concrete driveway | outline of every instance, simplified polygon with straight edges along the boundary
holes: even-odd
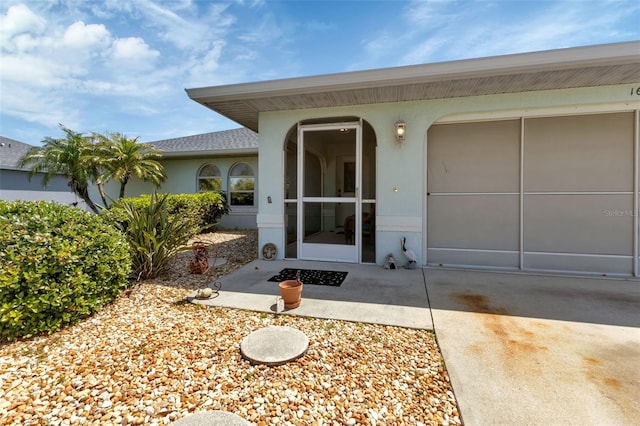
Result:
[[[460,408],[465,425],[627,425],[638,424],[640,417],[640,280],[561,277],[544,275],[424,269],[425,279],[432,311],[434,326]]]

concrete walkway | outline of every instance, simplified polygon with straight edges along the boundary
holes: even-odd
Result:
[[[541,275],[424,269],[436,332],[465,425],[637,425],[640,414],[640,280],[562,277]]]
[[[375,265],[343,264],[324,262],[298,261],[271,261],[257,260],[222,278],[222,289],[218,297],[206,300],[192,300],[196,303],[212,306],[220,306],[266,312],[276,312],[276,300],[279,295],[278,283],[267,280],[286,268],[315,269],[348,272],[346,279],[339,287],[319,285],[305,285],[302,294],[302,303],[298,308],[284,312],[302,316],[382,324],[422,329],[433,329],[422,270],[387,270]]]
[[[324,269],[350,272],[341,287],[304,285],[302,305],[288,313],[298,315],[428,329],[435,329],[465,424],[469,426],[482,425],[632,425],[640,418],[640,281],[632,280],[436,269],[412,270],[385,270],[378,266],[295,261],[256,261],[222,279],[223,286],[219,297],[197,303],[275,313],[278,284],[267,280],[284,268]]]

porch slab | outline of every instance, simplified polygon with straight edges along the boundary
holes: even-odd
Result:
[[[276,313],[279,294],[278,283],[267,281],[285,268],[313,269],[348,272],[346,279],[339,287],[319,285],[305,285],[302,295],[302,304],[298,307],[281,313],[320,318],[362,322],[429,330],[433,328],[423,273],[421,269],[411,270],[385,270],[380,265],[353,264],[290,260],[277,261],[255,260],[242,268],[220,279],[222,287],[217,297],[205,300],[195,299],[195,292],[188,297],[189,301],[202,305],[244,309],[262,312]]]

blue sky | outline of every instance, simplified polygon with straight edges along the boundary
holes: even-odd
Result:
[[[58,122],[78,132],[121,132],[145,142],[239,127],[235,123],[190,100],[183,90],[188,88],[387,67],[634,40],[640,40],[640,0],[607,1],[603,0],[541,1],[498,0],[490,1],[298,1],[241,0],[224,2],[188,0],[46,0],[24,1],[3,0],[0,6],[0,135],[36,145],[47,136],[62,137]]]

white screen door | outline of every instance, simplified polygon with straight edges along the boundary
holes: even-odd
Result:
[[[360,122],[343,123],[308,125],[300,125],[298,129],[298,194],[303,194],[298,199],[298,230],[299,258],[304,259],[360,263],[361,229],[361,215],[360,190],[362,177],[361,147],[362,141]]]

